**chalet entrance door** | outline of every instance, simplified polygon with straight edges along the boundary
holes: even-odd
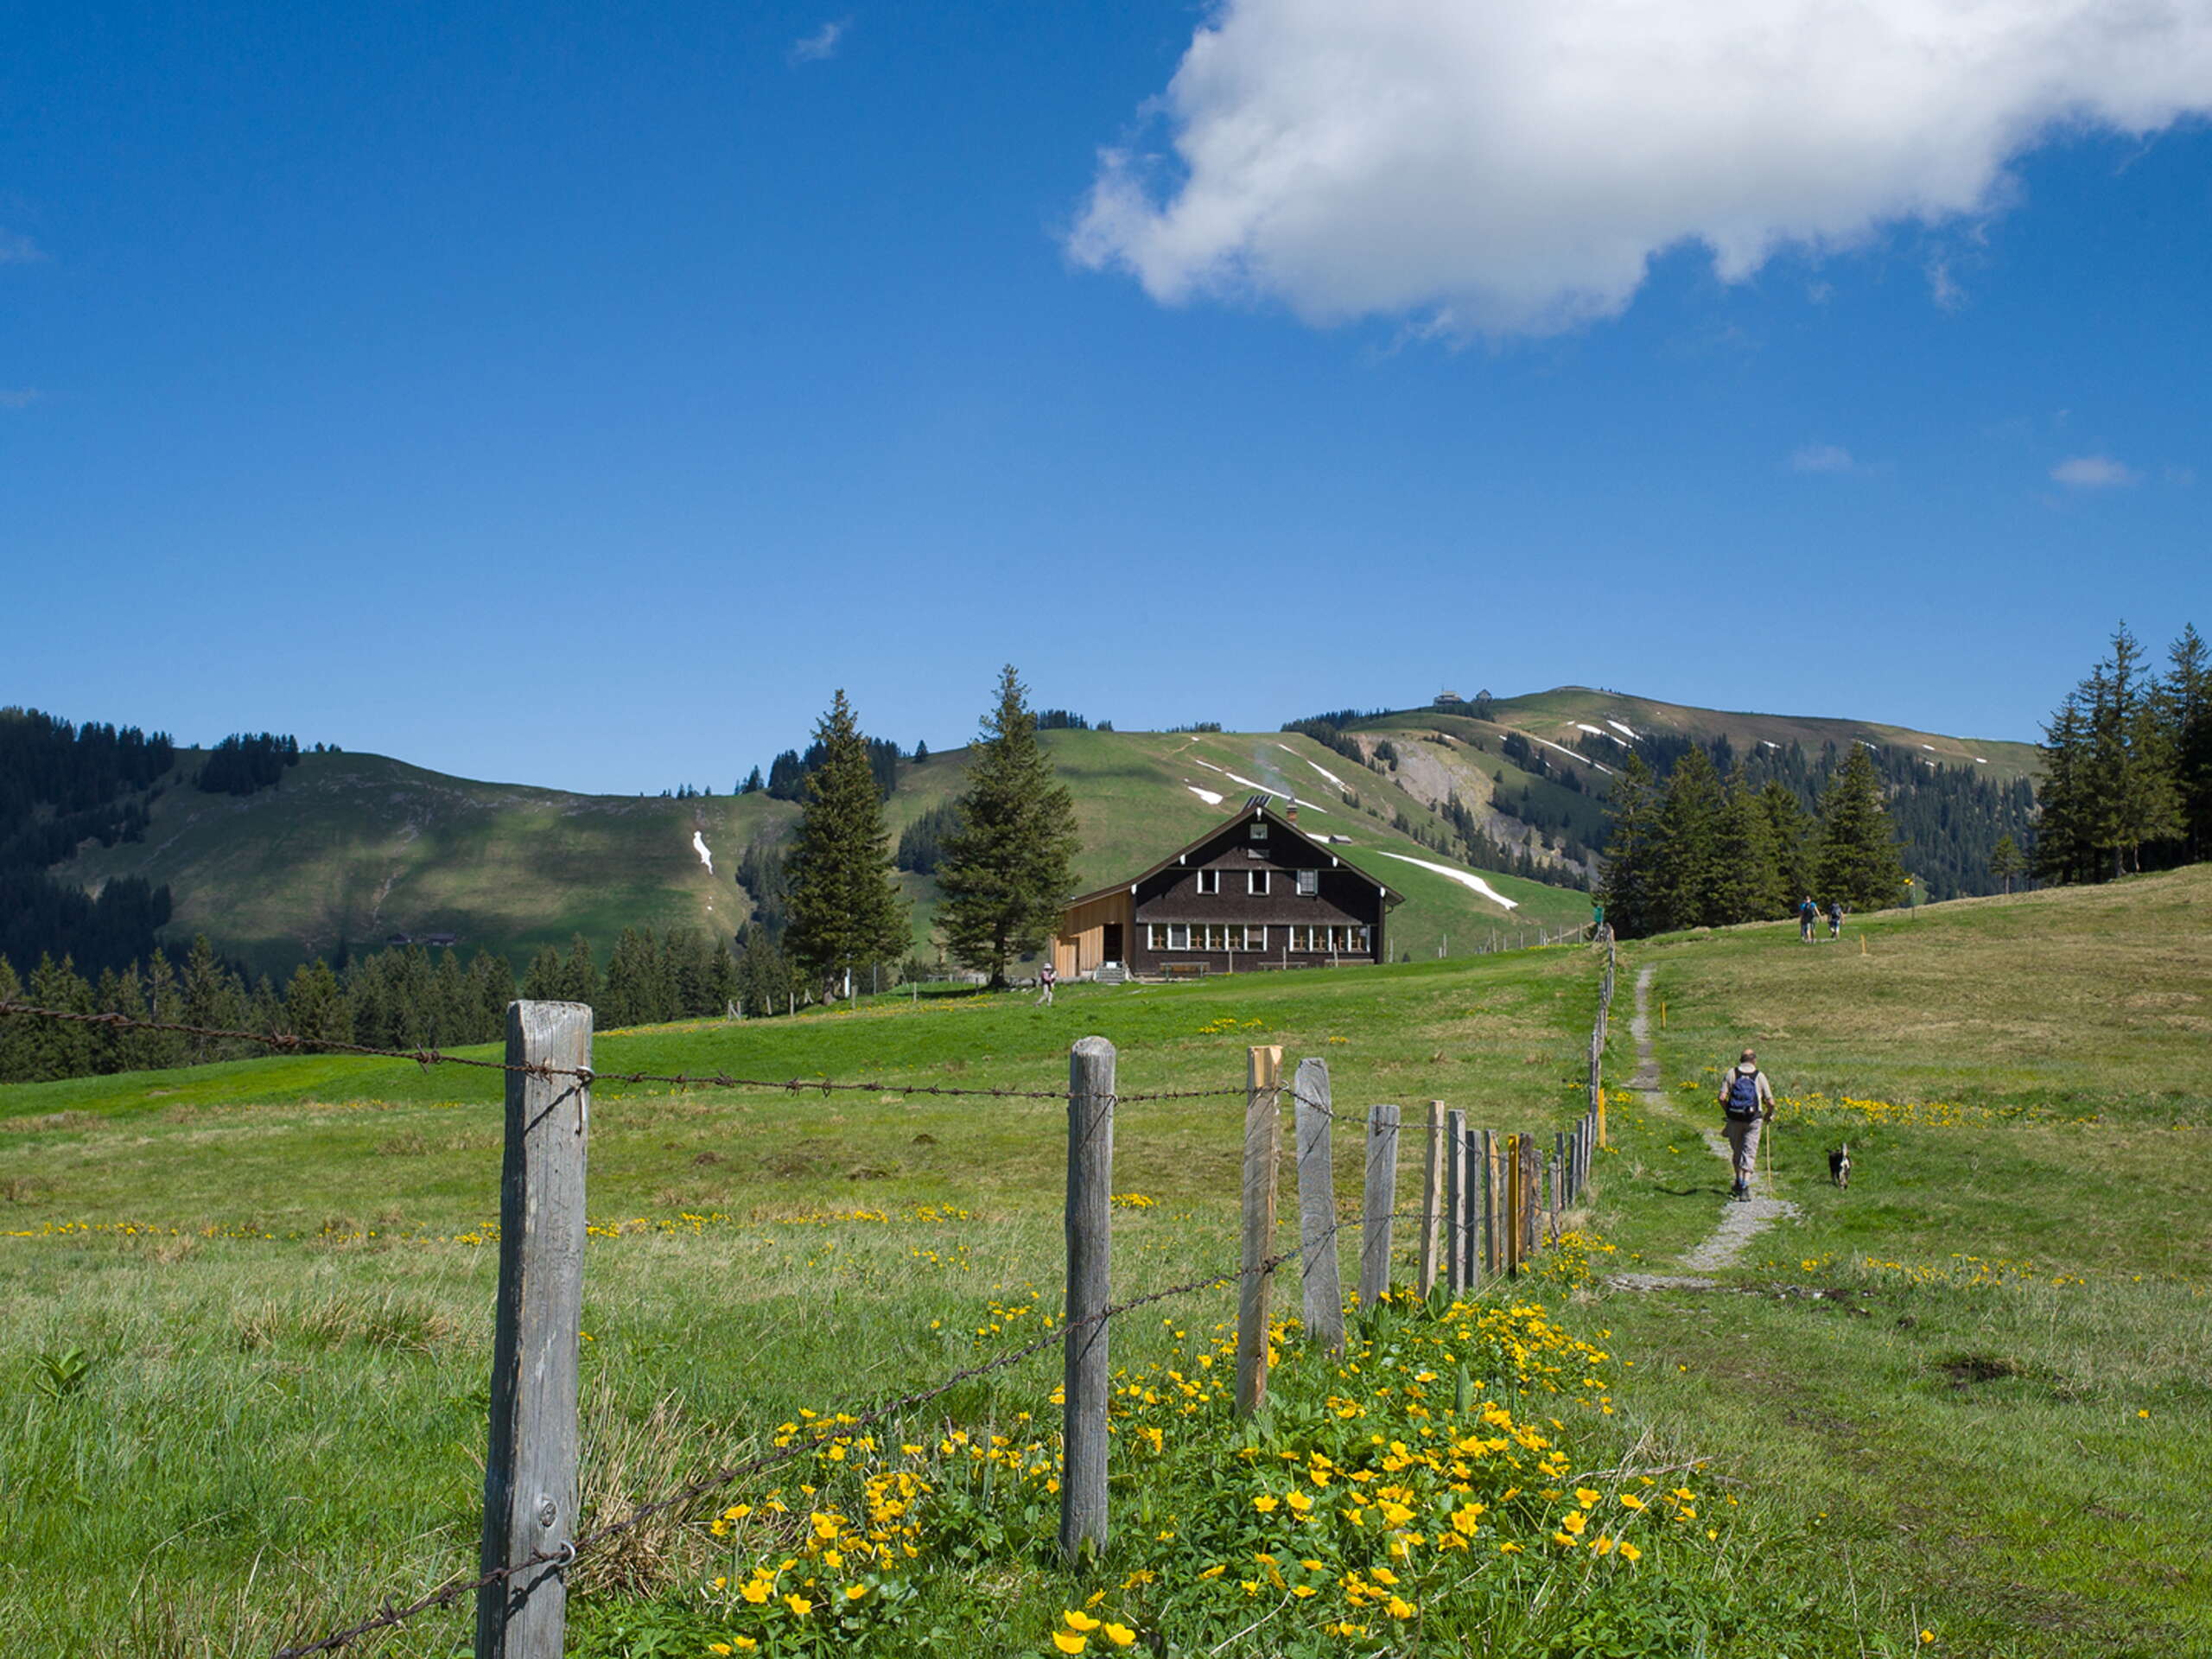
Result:
[[[1109,922],[1102,925],[1102,960],[1110,963],[1121,963],[1124,961],[1124,926],[1122,923]]]

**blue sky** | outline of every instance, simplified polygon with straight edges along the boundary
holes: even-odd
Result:
[[[2166,86],[2121,64],[2054,120],[1993,94],[1993,176],[1949,153],[1942,86],[1806,129],[1848,135],[1783,159],[1754,124],[1683,138],[1671,123],[1733,94],[1637,70],[1649,101],[1518,112],[1478,85],[1443,92],[1501,114],[1409,162],[1390,85],[1296,103],[1305,36],[1290,0],[1244,0],[1214,15],[1217,81],[1179,69],[1205,15],[1184,5],[801,7],[17,9],[0,29],[0,560],[10,641],[0,700],[169,729],[188,741],[269,727],[462,773],[616,791],[730,782],[805,734],[840,685],[875,733],[939,747],[965,741],[1007,659],[1052,704],[1133,728],[1206,719],[1262,728],[1313,710],[1582,682],[1700,704],[1857,715],[1980,736],[2027,737],[2124,617],[2158,652],[2186,620],[2210,629],[2212,79],[2186,52],[2150,42]],[[1332,191],[1227,155],[1256,111],[1293,134],[1381,122]],[[1711,143],[1746,164],[1718,192]]]

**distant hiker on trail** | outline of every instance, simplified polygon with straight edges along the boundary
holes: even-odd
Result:
[[[1808,894],[1804,897],[1797,912],[1801,927],[1801,941],[1809,943],[1815,940],[1815,928],[1819,912],[1815,899]]]
[[[1037,1003],[1041,1006],[1052,1006],[1057,979],[1056,969],[1052,961],[1047,958],[1040,968],[1038,982],[1039,989]]]
[[[1756,1063],[1754,1050],[1745,1049],[1739,1062],[1724,1076],[1719,1100],[1726,1114],[1726,1135],[1732,1151],[1733,1172],[1732,1198],[1747,1202],[1762,1130],[1774,1111],[1774,1098],[1769,1082]]]
[[[1827,912],[1830,940],[1839,939],[1845,913],[1840,899],[1831,899]]]

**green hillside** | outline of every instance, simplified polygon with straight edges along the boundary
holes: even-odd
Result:
[[[684,798],[594,796],[451,778],[378,755],[305,754],[276,787],[242,798],[204,793],[185,784],[200,757],[188,753],[149,803],[152,823],[143,840],[86,847],[54,873],[92,888],[115,876],[143,876],[174,893],[173,942],[204,932],[224,950],[275,974],[316,955],[381,946],[391,938],[451,937],[465,953],[481,947],[517,959],[582,931],[604,950],[624,926],[731,934],[753,911],[736,870],[749,842],[786,836],[798,809],[761,793]],[[1055,731],[1043,735],[1076,802],[1083,840],[1077,875],[1084,887],[1103,885],[1148,866],[1261,791],[1298,797],[1309,833],[1343,838],[1343,855],[1407,896],[1392,918],[1392,954],[1468,953],[1502,929],[1561,929],[1588,918],[1580,893],[1491,873],[1482,878],[1510,906],[1406,859],[1455,862],[1391,827],[1398,812],[1442,840],[1443,823],[1416,796],[1298,735]],[[964,750],[904,766],[886,815],[894,832],[963,788]],[[931,879],[907,874],[916,952],[928,957],[938,891]]]

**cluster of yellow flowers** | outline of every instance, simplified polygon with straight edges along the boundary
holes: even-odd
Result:
[[[1996,1107],[1969,1103],[1923,1101],[1891,1102],[1841,1095],[1832,1096],[1817,1091],[1806,1096],[1778,1096],[1776,1104],[1777,1122],[1802,1123],[1809,1127],[1947,1128],[1984,1126],[2006,1122],[2094,1124],[2101,1121],[2097,1115],[2064,1116],[2037,1106]]]
[[[1049,1650],[1070,1654],[1128,1647],[1160,1622],[1250,1618],[1234,1610],[1272,1596],[1274,1612],[1350,1641],[1425,1618],[1431,1601],[1474,1574],[1520,1572],[1515,1558],[1585,1563],[1581,1572],[1626,1571],[1671,1537],[1717,1542],[1691,1486],[1662,1487],[1649,1474],[1574,1479],[1565,1414],[1611,1413],[1605,1351],[1560,1327],[1540,1304],[1460,1300],[1436,1312],[1404,1293],[1378,1319],[1361,1320],[1341,1359],[1297,1344],[1297,1321],[1276,1324],[1274,1428],[1255,1440],[1230,1415],[1236,1335],[1225,1324],[1196,1334],[1163,1321],[1167,1353],[1116,1372],[1109,1426],[1128,1496],[1117,1503],[1117,1550],[1130,1561],[1111,1610],[1103,1590],[1048,1632]],[[1027,1411],[996,1426],[948,1428],[920,1443],[880,1445],[847,1418],[804,1414],[779,1429],[778,1445],[811,1444],[807,1483],[726,1510],[711,1530],[733,1542],[732,1570],[706,1592],[732,1625],[719,1652],[781,1651],[834,1628],[852,1637],[866,1620],[894,1618],[937,1548],[973,1525],[978,1504],[993,1516],[1049,1516],[1058,1488],[1059,1440]],[[1052,1316],[1018,1298],[988,1302],[978,1335]],[[1576,1234],[1565,1254],[1586,1263],[1611,1247]]]
[[[1240,1021],[1232,1015],[1221,1015],[1196,1028],[1195,1034],[1206,1036],[1234,1033],[1241,1030],[1253,1030],[1264,1029],[1266,1021],[1257,1019]]]
[[[2080,1274],[2048,1274],[2038,1270],[2031,1261],[1993,1258],[1955,1252],[1945,1263],[1915,1264],[1863,1256],[1858,1265],[1867,1271],[1899,1276],[1910,1284],[1954,1287],[1978,1287],[2037,1283],[2061,1287],[2087,1284],[2088,1278]]]

